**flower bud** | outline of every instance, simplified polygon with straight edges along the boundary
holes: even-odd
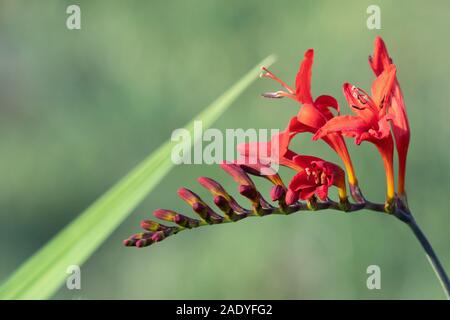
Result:
[[[287,190],[287,191],[285,200],[287,205],[291,205],[298,201],[299,197],[299,193],[290,189]]]
[[[235,181],[240,185],[245,185],[254,186],[253,182],[249,177],[238,165],[231,163],[221,163],[221,168],[227,172],[230,176],[232,176]]]
[[[200,197],[193,192],[185,188],[180,188],[178,191],[179,196],[190,205],[195,212],[205,221],[210,224],[220,223],[223,221],[223,217],[214,212]]]
[[[198,182],[205,188],[210,191],[213,195],[219,195],[225,198],[229,198],[230,196],[229,195],[219,183],[212,179],[205,177],[200,177],[199,179],[198,177]]]
[[[147,242],[147,240],[140,240],[136,242],[135,246],[139,248],[141,248],[149,245],[151,243]]]
[[[174,219],[174,222],[178,225],[187,228],[194,228],[199,226],[200,225],[200,221],[185,216],[180,214],[177,214]]]
[[[126,239],[124,240],[123,241],[123,245],[126,246],[133,246],[135,245],[135,241],[134,241],[130,239]]]
[[[281,200],[285,196],[286,192],[284,187],[280,185],[276,185],[272,187],[270,194],[272,201],[277,201]]]
[[[219,196],[215,196],[213,200],[214,202],[222,211],[227,212],[230,210],[230,206],[227,200],[223,196],[217,195]]]
[[[164,232],[160,231],[158,231],[156,232],[151,235],[151,239],[153,242],[157,242],[162,241],[165,237],[165,236]]]
[[[193,203],[192,207],[194,211],[200,215],[204,214],[206,210],[207,209],[205,205],[199,202],[194,202],[196,203]]]
[[[217,206],[226,214],[238,215],[245,214],[246,210],[238,204],[234,198],[226,192],[220,184],[214,180],[206,177],[202,177],[198,179],[199,183],[208,190],[214,195],[214,201]]]
[[[145,247],[151,245],[153,242],[152,237],[153,233],[151,232],[145,232],[147,233],[142,233],[132,236],[132,238],[135,238],[134,246],[138,247],[139,248]]]
[[[154,221],[150,220],[142,220],[140,223],[142,229],[149,231],[158,231],[167,229],[167,226],[162,225]]]
[[[253,201],[253,202],[257,202],[258,200],[258,193],[256,189],[253,186],[249,185],[240,185],[239,188],[239,193],[249,199]]]
[[[162,220],[173,222],[174,222],[174,219],[177,214],[176,212],[169,210],[162,209],[158,209],[153,212],[153,214],[154,216]]]

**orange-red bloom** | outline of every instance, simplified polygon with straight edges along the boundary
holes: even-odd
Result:
[[[277,163],[283,166],[291,168],[297,172],[289,184],[286,196],[286,204],[290,205],[299,199],[308,200],[314,195],[318,196],[322,200],[326,200],[328,196],[328,190],[333,184],[338,188],[340,200],[346,200],[345,172],[337,165],[314,156],[300,155],[288,149],[288,140],[289,132],[286,130],[281,133],[273,137],[270,142],[243,144],[237,147],[242,157],[236,161],[236,164],[243,165],[251,168],[260,173],[264,171],[267,178],[275,184],[279,185],[273,173],[271,173],[270,164]],[[278,148],[273,148],[274,145],[278,145]]]
[[[338,133],[346,136],[355,137],[356,144],[360,144],[364,140],[374,143],[378,149],[383,159],[387,178],[387,197],[388,203],[392,203],[395,195],[394,185],[393,164],[393,142],[390,130],[389,121],[393,118],[387,111],[389,107],[392,90],[395,78],[396,70],[395,65],[389,65],[385,69],[376,79],[372,85],[372,96],[370,96],[363,90],[347,83],[343,87],[344,94],[351,108],[356,114],[356,116],[338,116],[331,119],[318,131],[312,139],[316,140],[332,133]]]
[[[405,176],[407,155],[410,139],[410,129],[403,97],[397,78],[395,78],[392,90],[392,99],[390,107],[388,111],[393,117],[392,120],[392,128],[397,150],[399,163],[398,166],[399,170],[398,175],[398,192],[400,196],[405,196]],[[392,64],[392,60],[389,55],[384,42],[379,36],[375,40],[373,57],[369,57],[369,63],[376,76],[380,75],[385,70]]]
[[[297,133],[308,132],[315,134],[326,122],[335,116],[330,109],[335,109],[339,113],[339,105],[334,97],[327,95],[321,95],[314,100],[311,93],[311,87],[312,67],[314,55],[314,50],[308,49],[305,54],[296,77],[294,90],[268,70],[263,67],[264,72],[261,76],[273,79],[280,83],[287,91],[280,91],[263,94],[265,97],[274,98],[278,98],[287,97],[297,101],[302,105],[296,117],[292,118],[287,129],[284,133],[283,139],[288,143]],[[330,134],[323,137],[324,141],[334,149],[341,158],[346,168],[349,179],[349,183],[353,186],[357,186],[357,181],[353,167],[344,139],[339,134]]]

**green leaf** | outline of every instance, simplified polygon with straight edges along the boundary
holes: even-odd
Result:
[[[146,196],[162,179],[172,169],[171,151],[175,143],[169,140],[152,153],[83,212],[72,222],[57,234],[42,248],[18,268],[3,284],[0,288],[0,299],[46,299],[52,296],[65,280],[67,276],[66,270],[69,265],[82,265]],[[207,128],[220,117],[223,113],[258,76],[261,65],[268,66],[274,62],[274,56],[269,56],[249,72],[190,122],[186,127],[192,135],[194,120],[202,121],[203,128]]]

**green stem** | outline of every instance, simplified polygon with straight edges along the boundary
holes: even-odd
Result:
[[[324,202],[311,201],[306,203],[300,202],[287,206],[283,202],[280,202],[280,207],[275,207],[266,202],[261,196],[260,202],[264,203],[264,206],[260,205],[255,206],[250,210],[244,210],[244,212],[232,212],[224,211],[226,217],[219,222],[215,223],[205,222],[190,228],[195,228],[212,224],[221,224],[233,222],[250,217],[262,217],[270,215],[288,215],[299,212],[318,212],[331,209],[341,212],[362,212],[366,209],[371,211],[394,216],[409,226],[420,243],[442,286],[448,300],[450,300],[450,282],[448,277],[434,250],[425,235],[419,227],[409,210],[402,202],[398,202],[391,214],[387,212],[384,204],[375,203],[365,200],[358,203],[339,203],[329,199]],[[165,237],[175,234],[181,231],[187,230],[187,228],[180,226],[170,228]]]

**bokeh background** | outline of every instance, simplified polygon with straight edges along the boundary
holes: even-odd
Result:
[[[450,44],[446,41],[450,27],[450,2],[400,1],[206,1],[10,1],[4,0],[0,5],[0,281],[4,280],[25,260],[142,159],[170,137],[171,132],[184,124],[268,54],[275,53],[279,59],[272,69],[285,80],[292,82],[303,52],[311,47],[316,49],[316,57],[313,72],[313,95],[328,93],[336,96],[345,112],[350,112],[341,93],[341,83],[349,81],[367,89],[374,78],[366,61],[376,35],[382,35],[398,67],[398,76],[405,95],[412,131],[412,141],[408,166],[409,205],[446,266],[450,270],[448,195],[450,191],[449,107],[450,95]],[[443,298],[443,293],[415,238],[405,226],[390,217],[368,213],[346,214],[320,213],[273,217],[205,228],[180,234],[152,247],[140,250],[122,247],[121,240],[139,230],[139,221],[159,207],[191,212],[176,196],[177,187],[187,186],[207,195],[196,183],[197,176],[207,175],[221,180],[229,190],[235,190],[233,183],[217,166],[198,165],[176,167],[82,267],[82,291],[72,291],[62,287],[54,297],[60,299],[260,299],[299,299],[303,298],[372,299]],[[259,93],[277,88],[270,80],[257,80],[216,124],[216,128],[283,128],[299,106],[284,100],[263,100]],[[348,141],[364,193],[372,200],[383,201],[384,175],[379,157],[372,145],[355,146]],[[311,143],[307,135],[293,140],[296,150],[339,161],[322,143]],[[68,4],[80,4],[82,13],[82,30],[70,32],[65,25]],[[373,264],[380,265],[382,274],[382,290],[366,289],[366,267]],[[368,30],[366,9],[371,3],[381,6],[382,30]]]

